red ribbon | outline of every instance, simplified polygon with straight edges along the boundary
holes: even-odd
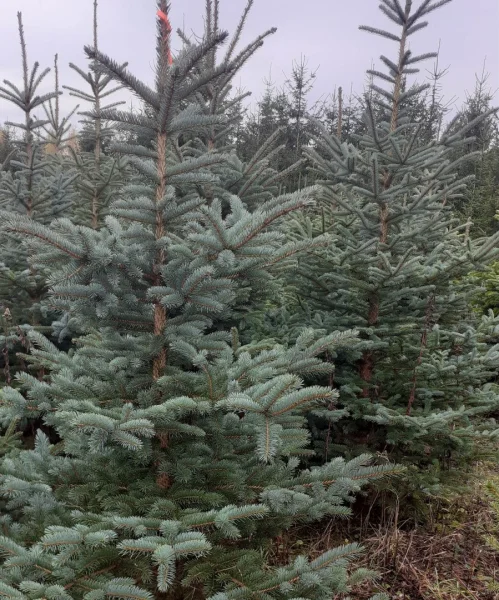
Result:
[[[168,15],[159,9],[157,11],[157,16],[166,24],[167,30],[167,34],[170,34],[172,30]],[[170,66],[173,62],[173,60],[170,49],[168,46],[168,63]]]

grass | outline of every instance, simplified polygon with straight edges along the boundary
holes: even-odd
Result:
[[[356,523],[355,519],[345,522],[334,520],[313,528],[297,528],[275,542],[273,562],[282,564],[298,554],[307,553],[311,556],[317,555],[330,548],[346,542],[359,542],[367,549],[359,563],[352,566],[373,569],[379,573],[377,581],[365,583],[348,597],[352,600],[367,600],[376,593],[385,592],[391,600],[499,600],[499,466],[482,464],[478,466],[469,492],[449,500],[431,523],[418,527],[398,524],[397,514],[379,523]],[[345,600],[339,596],[333,600]]]

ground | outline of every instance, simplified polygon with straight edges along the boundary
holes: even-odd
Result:
[[[379,576],[376,581],[366,583],[348,598],[352,600],[366,600],[376,593],[385,592],[391,600],[499,600],[499,466],[480,464],[477,468],[466,494],[459,494],[439,505],[438,515],[428,519],[424,525],[395,524],[395,519],[380,518],[375,525],[370,517],[359,524],[355,516],[348,522],[333,520],[312,528],[297,528],[275,542],[272,558],[277,564],[305,551],[311,556],[317,555],[329,548],[348,542],[359,541],[366,550],[356,566],[377,570]],[[340,596],[333,600],[345,600]]]

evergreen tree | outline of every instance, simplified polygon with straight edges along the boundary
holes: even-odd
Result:
[[[124,102],[109,102],[109,98],[121,89],[121,85],[115,85],[111,76],[105,75],[94,69],[86,72],[71,62],[70,67],[82,78],[89,87],[87,92],[68,86],[63,86],[74,97],[91,104],[92,112],[83,112],[82,128],[79,138],[79,148],[71,153],[79,176],[76,183],[77,199],[74,209],[74,217],[77,222],[97,228],[101,225],[111,203],[117,196],[125,175],[126,162],[122,158],[109,156],[105,151],[112,141],[114,131],[102,116],[107,111],[115,108]],[[93,1],[93,49],[98,52],[98,0]]]
[[[456,157],[462,157],[470,152],[477,153],[478,157],[475,161],[466,161],[461,163],[459,170],[461,176],[473,175],[474,179],[455,208],[457,213],[462,220],[468,220],[473,223],[470,233],[474,235],[489,235],[497,230],[496,212],[499,208],[499,132],[497,114],[491,114],[490,110],[493,100],[493,94],[487,84],[488,76],[484,69],[481,75],[476,77],[476,82],[474,92],[468,96],[462,109],[457,116],[452,127],[456,129],[475,121],[475,124],[470,131],[470,138],[468,144],[456,152]],[[476,121],[480,116],[489,114],[486,118]]]
[[[495,315],[499,315],[499,262],[496,261],[489,265],[484,270],[471,272],[469,276],[470,283],[474,286],[475,290],[471,300],[471,306],[482,314],[488,314],[491,310]]]
[[[288,134],[290,107],[289,99],[284,90],[277,90],[272,81],[267,81],[264,94],[257,103],[255,111],[248,114],[239,130],[237,142],[238,154],[247,164],[251,164],[253,156],[258,155],[262,147],[272,150],[269,160],[269,166],[272,170],[274,175],[278,175],[279,187],[280,191],[293,190],[291,178],[299,168],[303,165],[304,161],[295,159],[295,155],[287,149],[289,138]]]
[[[238,147],[243,157],[251,164],[251,156],[270,140],[281,142],[281,146],[272,153],[270,165],[278,174],[281,190],[294,191],[306,187],[308,180],[302,153],[304,147],[310,143],[311,136],[315,129],[314,122],[311,117],[319,119],[323,110],[323,105],[309,106],[309,95],[313,88],[316,72],[309,69],[307,59],[303,56],[299,62],[293,62],[290,76],[286,81],[284,89],[276,89],[271,81],[267,81],[265,92],[257,104],[255,112],[249,116],[239,134]]]
[[[204,185],[203,192],[209,202],[215,195],[229,202],[232,194],[236,195],[249,207],[257,206],[262,202],[276,196],[280,189],[280,182],[290,171],[277,171],[274,159],[282,154],[285,145],[281,143],[281,132],[277,131],[250,148],[241,157],[235,150],[240,147],[240,131],[243,108],[242,103],[250,93],[234,93],[233,80],[252,55],[259,49],[267,37],[275,33],[275,27],[267,30],[241,49],[238,46],[249,14],[254,4],[254,0],[248,0],[234,34],[228,43],[228,47],[221,57],[216,49],[207,56],[203,64],[199,65],[199,73],[204,69],[223,69],[231,60],[237,67],[218,78],[197,95],[199,107],[203,114],[219,118],[218,122],[203,135],[194,140],[184,139],[185,149],[194,158],[207,153],[230,153],[230,160],[213,164],[212,171],[217,177],[217,181]],[[205,39],[217,32],[220,19],[219,1],[207,0],[206,5],[205,30]],[[179,31],[180,35],[188,47],[191,42]],[[186,147],[190,142],[191,148]]]
[[[0,172],[10,169],[10,160],[15,156],[16,150],[14,143],[14,133],[11,127],[4,125],[0,130]]]
[[[291,76],[286,82],[289,92],[291,108],[290,114],[292,129],[292,148],[295,152],[296,157],[300,158],[302,148],[305,144],[304,135],[304,123],[307,112],[308,95],[312,91],[317,72],[309,69],[307,60],[302,56],[299,62],[294,62],[292,67]]]
[[[366,99],[366,133],[356,145],[344,143],[325,130],[306,153],[322,181],[320,212],[314,209],[288,226],[297,240],[329,235],[329,243],[300,258],[299,275],[292,275],[299,309],[293,320],[329,330],[359,328],[360,343],[334,358],[337,365],[332,385],[340,389],[339,405],[346,415],[334,422],[313,424],[325,454],[348,451],[355,454],[370,448],[411,464],[439,468],[468,460],[476,449],[484,449],[484,441],[499,434],[493,417],[499,405],[497,388],[485,385],[499,365],[499,347],[489,345],[491,322],[474,323],[467,304],[471,284],[459,279],[473,268],[480,269],[496,254],[498,236],[472,241],[453,218],[453,203],[472,181],[457,174],[461,159],[452,159],[457,149],[470,142],[466,135],[483,120],[483,114],[457,131],[444,131],[438,140],[419,137],[427,122],[410,120],[412,101],[427,88],[403,83],[420,62],[436,56],[432,53],[415,56],[407,47],[412,35],[426,26],[425,16],[451,1],[435,2],[422,0],[417,6],[407,0],[404,5],[398,0],[382,0],[381,11],[400,28],[398,33],[365,27],[361,28],[397,42],[397,59],[382,58],[388,73],[371,70],[370,75],[389,84],[389,89],[373,84],[373,96]],[[289,330],[289,309],[286,325]]]
[[[22,70],[22,87],[17,86],[6,80],[0,90],[0,98],[9,102],[22,112],[23,122],[5,124],[21,133],[11,141],[16,145],[15,155],[9,159],[9,169],[0,174],[0,208],[11,213],[25,215],[37,222],[45,224],[69,211],[73,200],[72,187],[75,175],[66,168],[62,159],[47,148],[46,131],[52,136],[49,141],[60,145],[67,129],[65,120],[59,121],[57,97],[59,93],[57,82],[55,91],[40,95],[37,91],[51,69],[39,70],[39,65],[36,61],[31,69],[29,66],[21,13],[17,13],[21,46]],[[4,368],[9,369],[9,351],[20,342],[25,343],[25,337],[22,329],[24,325],[38,326],[50,324],[44,317],[41,303],[46,291],[45,272],[29,269],[26,253],[17,238],[3,232],[1,238],[0,295],[0,312],[4,315],[0,344],[4,350]],[[35,111],[43,109],[47,112],[49,119],[39,119]],[[56,105],[46,106],[54,100]]]
[[[217,196],[207,199],[202,187],[217,180],[209,169],[232,158],[209,150],[193,159],[182,150],[182,138],[202,139],[220,123],[220,114],[204,114],[197,98],[241,65],[237,56],[207,69],[206,60],[227,37],[215,27],[199,44],[191,44],[175,57],[171,56],[169,10],[165,0],[159,0],[156,80],[151,88],[92,46],[85,49],[97,70],[140,96],[148,110],[143,116],[110,109],[101,116],[154,137],[153,149],[130,144],[127,155],[136,172],[134,180],[112,206],[102,228],[94,229],[61,218],[49,227],[21,215],[2,214],[8,230],[27,237],[33,268],[49,267],[52,303],[69,314],[84,334],[69,354],[59,351],[38,332],[28,333],[36,348],[28,360],[49,374],[43,381],[21,373],[19,378],[27,396],[9,387],[2,391],[0,419],[6,425],[17,419],[37,417],[56,430],[60,441],[53,446],[41,431],[32,450],[10,452],[1,465],[2,522],[0,592],[12,599],[183,598],[187,595],[222,600],[260,598],[325,600],[369,574],[362,569],[348,575],[347,560],[359,550],[356,545],[333,549],[312,560],[302,556],[274,570],[265,563],[265,551],[273,536],[294,524],[348,512],[347,504],[361,485],[395,469],[370,465],[366,455],[347,462],[339,458],[311,470],[300,467],[300,456],[309,454],[304,412],[330,402],[335,394],[330,388],[303,385],[302,376],[316,377],[331,370],[320,356],[355,338],[352,331],[321,336],[305,331],[291,348],[239,346],[237,331],[216,327],[240,304],[248,304],[251,288],[266,288],[272,281],[273,265],[284,263],[307,243],[285,243],[275,226],[286,214],[303,209],[310,200],[309,192],[269,199],[251,213],[235,195],[227,208]],[[187,186],[199,186],[200,194],[184,193]]]
[[[366,129],[366,124],[363,117],[365,110],[364,96],[354,94],[352,88],[347,97],[341,87],[321,104],[317,114],[314,118],[314,121],[319,121],[323,128],[329,133],[334,135],[343,142],[349,143],[358,141],[359,137],[365,133]],[[317,135],[317,129],[313,131]],[[312,174],[308,173],[309,179]]]
[[[73,132],[71,124],[71,120],[78,107],[76,107],[67,115],[61,118],[60,105],[60,94],[58,60],[58,55],[56,54],[54,60],[54,73],[55,79],[54,96],[48,99],[42,106],[46,116],[46,124],[42,125],[42,131],[39,136],[43,142],[45,152],[49,154],[59,154],[64,152],[68,147],[73,138]]]
[[[238,195],[247,206],[253,206],[278,194],[280,190],[280,182],[291,171],[279,172],[274,161],[284,149],[279,132],[255,143],[251,142],[242,151],[241,130],[244,111],[243,102],[251,93],[234,90],[233,80],[252,55],[260,48],[266,37],[276,32],[275,28],[271,28],[240,49],[238,47],[248,16],[254,4],[254,0],[248,0],[234,34],[230,40],[227,49],[223,54],[217,49],[210,53],[195,71],[196,76],[206,69],[224,69],[230,60],[238,67],[226,72],[195,95],[198,108],[204,115],[217,117],[212,126],[200,135],[195,136],[185,133],[179,141],[182,153],[194,158],[210,153],[230,154],[230,160],[216,162],[209,168],[217,178],[203,185],[183,185],[182,194],[204,194],[208,201],[217,196],[229,203],[231,195]],[[218,31],[220,19],[220,4],[214,0],[206,0],[204,40]],[[151,149],[153,142],[150,132],[139,128],[135,131],[127,133],[125,144],[113,144],[113,150],[126,152],[128,143],[136,143]],[[187,49],[194,43],[180,30],[176,30]],[[139,113],[142,117],[151,118],[151,110],[145,104]]]

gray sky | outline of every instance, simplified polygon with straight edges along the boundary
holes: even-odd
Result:
[[[379,54],[394,57],[395,43],[357,30],[360,24],[385,27],[387,22],[378,9],[378,0],[255,0],[255,5],[248,21],[243,41],[248,41],[270,26],[279,28],[247,65],[238,82],[247,90],[252,90],[254,99],[258,98],[269,75],[279,86],[284,81],[293,61],[305,54],[311,67],[319,67],[314,95],[318,97],[332,92],[336,86],[360,91],[363,85],[365,69],[370,67],[372,61],[379,66]],[[92,8],[93,0],[0,0],[0,78],[20,82],[20,59],[16,13],[22,10],[30,63],[37,59],[43,67],[52,65],[54,53],[59,52],[62,82],[79,88],[79,78],[67,66],[70,61],[85,69],[83,45],[91,42]],[[481,70],[486,57],[486,70],[490,73],[489,86],[494,90],[499,89],[499,0],[454,0],[451,4],[430,15],[430,27],[412,37],[413,51],[417,54],[436,50],[441,39],[441,67],[451,67],[443,83],[446,98],[458,97],[458,102],[464,99],[466,90],[473,90],[475,73]],[[102,50],[119,61],[128,61],[130,70],[143,79],[152,80],[155,51],[155,0],[100,0],[100,45]],[[172,10],[171,18],[174,29],[185,24],[185,31],[201,32],[204,0],[171,0]],[[232,31],[247,0],[221,0],[222,15],[221,26]],[[18,119],[18,111],[0,100],[0,121]],[[62,110],[69,110],[76,102],[65,93],[62,99]]]

